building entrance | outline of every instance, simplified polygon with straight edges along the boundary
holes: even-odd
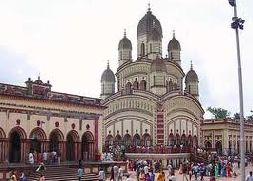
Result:
[[[21,139],[19,133],[17,131],[13,131],[15,132],[12,132],[10,136],[10,140],[9,145],[10,145],[9,150],[9,162],[13,163],[17,163],[20,162],[21,158]]]

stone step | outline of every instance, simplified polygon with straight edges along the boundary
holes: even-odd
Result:
[[[73,181],[71,180],[75,181],[77,180],[77,179],[76,175],[68,176],[66,176],[63,174],[59,175],[57,176],[59,177],[54,176],[56,177],[52,177],[45,175],[47,181]],[[98,176],[95,174],[86,174],[82,177],[82,181],[96,181],[98,180]],[[40,178],[38,177],[28,177],[28,180],[31,181],[36,181]]]
[[[47,167],[43,174],[45,175],[47,181],[66,181],[77,180],[77,169],[73,168],[61,167],[49,167],[48,169]],[[98,180],[98,175],[90,173],[88,174],[84,174],[82,178],[83,181],[87,181]],[[28,178],[29,181],[36,181],[38,180],[40,176],[40,172],[34,172],[33,174],[32,172]]]

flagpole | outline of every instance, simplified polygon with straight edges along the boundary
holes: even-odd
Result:
[[[243,100],[243,93],[242,78],[241,65],[240,50],[239,35],[238,28],[242,30],[244,21],[240,18],[237,17],[237,9],[236,0],[229,0],[229,4],[234,7],[234,16],[232,19],[233,21],[230,28],[235,29],[236,41],[237,52],[238,70],[238,77],[239,91],[239,95],[240,113],[240,163],[241,181],[245,181],[245,161],[244,136],[244,119]]]

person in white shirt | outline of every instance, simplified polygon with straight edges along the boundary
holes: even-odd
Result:
[[[118,181],[122,181],[123,177],[123,170],[119,165],[118,177]]]
[[[98,180],[99,178],[99,181],[105,181],[106,177],[105,178],[105,173],[103,169],[104,168],[101,168],[98,175],[99,176]]]
[[[30,152],[28,156],[29,162],[29,163],[33,165],[34,163],[34,157],[32,152]]]
[[[45,150],[43,153],[43,161],[46,165],[47,164],[48,154]]]
[[[248,176],[246,180],[247,181],[253,181],[253,172],[251,171],[250,171]]]
[[[113,169],[114,171],[114,179],[117,181],[118,181],[118,179],[119,169],[117,165],[114,165]]]

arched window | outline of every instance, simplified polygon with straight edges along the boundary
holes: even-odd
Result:
[[[146,81],[145,80],[141,80],[140,85],[140,90],[146,90]]]
[[[184,147],[186,144],[186,135],[183,133],[181,137],[181,143]]]
[[[143,146],[151,146],[152,144],[151,136],[147,133],[146,132],[143,136]]]
[[[177,90],[177,83],[174,83],[173,88],[173,90]]]
[[[131,145],[132,139],[131,141],[131,137],[128,133],[126,134],[125,134],[123,138],[123,143],[126,145],[124,146],[128,146],[127,147]]]
[[[137,80],[137,78],[133,84],[133,89],[138,89],[139,88],[139,84]]]
[[[192,147],[193,143],[193,139],[191,135],[189,135],[188,138],[188,146],[191,147]]]
[[[107,146],[113,145],[113,140],[114,140],[112,135],[110,134],[106,137],[105,144]]]
[[[131,94],[132,90],[131,91],[132,85],[129,81],[126,85],[126,94]]]
[[[169,91],[172,91],[173,89],[173,83],[170,79],[169,84]]]
[[[114,143],[116,145],[120,145],[122,140],[121,136],[118,134],[115,136]]]
[[[141,43],[141,56],[145,56],[145,47],[144,43]]]
[[[174,140],[174,136],[171,129],[171,133],[169,135],[168,142],[168,146],[174,146],[175,142]]]
[[[152,44],[150,42],[150,53],[152,53]]]
[[[180,136],[177,132],[176,137],[176,145],[179,146],[181,142],[180,137]]]
[[[140,146],[141,139],[139,134],[137,133],[136,133],[133,138],[133,145],[138,146]]]

